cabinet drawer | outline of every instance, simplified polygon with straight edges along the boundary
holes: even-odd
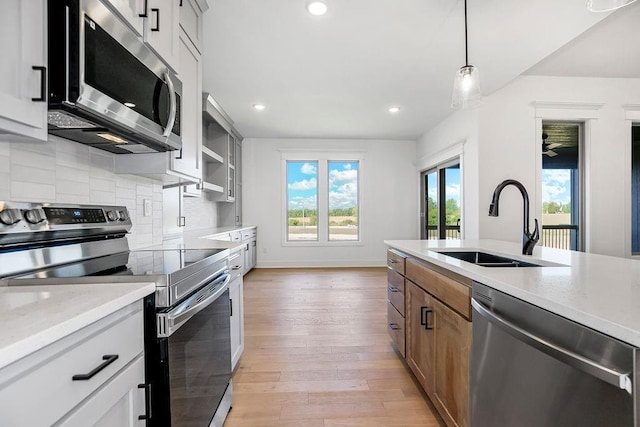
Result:
[[[239,231],[229,232],[231,242],[232,241],[241,241],[242,237],[242,233]]]
[[[257,235],[255,228],[250,230],[243,230],[242,233],[242,240],[248,240]]]
[[[142,302],[137,302],[126,307],[38,351],[0,370],[0,425],[50,425],[58,420],[106,382],[143,351],[143,329]],[[89,379],[83,380],[73,380],[74,375],[89,373],[105,363],[106,366]],[[107,365],[105,355],[118,355],[117,359]]]
[[[388,269],[388,300],[398,311],[401,315],[405,316],[405,290],[404,277],[397,272],[391,269]]]
[[[388,331],[391,338],[393,342],[396,346],[403,357],[405,357],[405,319],[395,308],[391,303],[387,303]]]
[[[397,271],[404,276],[405,273],[405,261],[407,256],[393,249],[389,249],[387,252],[387,266]]]
[[[406,277],[429,293],[437,298],[469,320],[471,319],[470,293],[470,287],[446,276],[431,269],[424,263],[413,258],[409,258],[406,262]]]

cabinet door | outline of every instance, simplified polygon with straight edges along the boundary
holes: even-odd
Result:
[[[179,0],[148,0],[148,16],[145,20],[145,40],[149,45],[164,61],[169,66],[177,73],[179,73]]]
[[[145,11],[144,6],[149,4],[142,0],[102,0],[112,7],[124,22],[136,32],[138,36],[143,36],[144,21],[145,13],[148,17],[149,9]]]
[[[232,363],[232,369],[235,369],[236,366],[244,349],[244,331],[243,308],[243,280],[241,276],[231,282],[229,287],[230,293],[231,315],[230,324]]]
[[[123,426],[145,426],[146,420],[138,418],[146,415],[144,388],[138,387],[144,383],[144,358],[141,354],[136,360],[113,378],[81,404],[73,410],[55,425],[62,427],[82,427],[89,426],[100,427]]]
[[[201,55],[195,48],[185,33],[181,30],[179,55],[180,65],[180,78],[183,84],[181,102],[181,126],[182,148],[169,154],[172,158],[171,168],[175,171],[200,180],[202,176],[201,162],[202,140],[202,98],[201,93],[202,87],[202,68]]]
[[[46,0],[3,0],[2,5],[2,13],[0,13],[0,48],[2,55],[0,62],[0,133],[6,132],[44,141],[47,137],[47,120],[46,116],[47,106],[46,68],[47,64],[46,45]]]
[[[469,384],[469,364],[472,330],[472,324],[461,316],[434,298],[433,303],[435,315],[435,384],[433,400],[439,411],[449,426],[468,426]]]
[[[406,361],[427,393],[432,396],[434,381],[434,355],[435,351],[434,332],[433,328],[434,322],[433,310],[434,306],[432,297],[418,286],[406,279],[405,286],[405,291],[407,298],[405,307],[406,329]]]
[[[180,233],[182,233],[185,219],[182,213],[182,196],[180,193],[180,187],[172,187],[163,189],[163,235],[170,235]]]

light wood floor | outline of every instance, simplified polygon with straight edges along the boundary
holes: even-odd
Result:
[[[254,269],[244,277],[245,350],[234,376],[233,408],[228,416],[225,427],[349,427],[418,426],[438,427],[444,425],[426,397],[419,389],[410,373],[392,348],[386,330],[386,268],[341,268],[337,269]]]

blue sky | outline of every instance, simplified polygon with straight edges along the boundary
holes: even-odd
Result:
[[[446,195],[446,199],[454,199],[460,205],[460,168],[446,168],[446,187],[445,191]],[[432,179],[429,183],[428,194],[433,200],[437,200],[437,180],[434,175]],[[433,182],[433,186],[431,185]]]
[[[318,167],[318,163],[313,161],[288,161],[287,166],[288,209],[317,209]],[[330,161],[328,175],[329,183],[329,209],[357,206],[358,196],[358,187],[357,183],[359,166],[358,162],[340,162]]]

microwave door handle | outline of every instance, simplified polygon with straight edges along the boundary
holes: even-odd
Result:
[[[169,91],[171,108],[169,118],[163,136],[167,138],[170,136],[175,122],[177,106],[174,86],[168,71],[164,75],[167,86]]]

